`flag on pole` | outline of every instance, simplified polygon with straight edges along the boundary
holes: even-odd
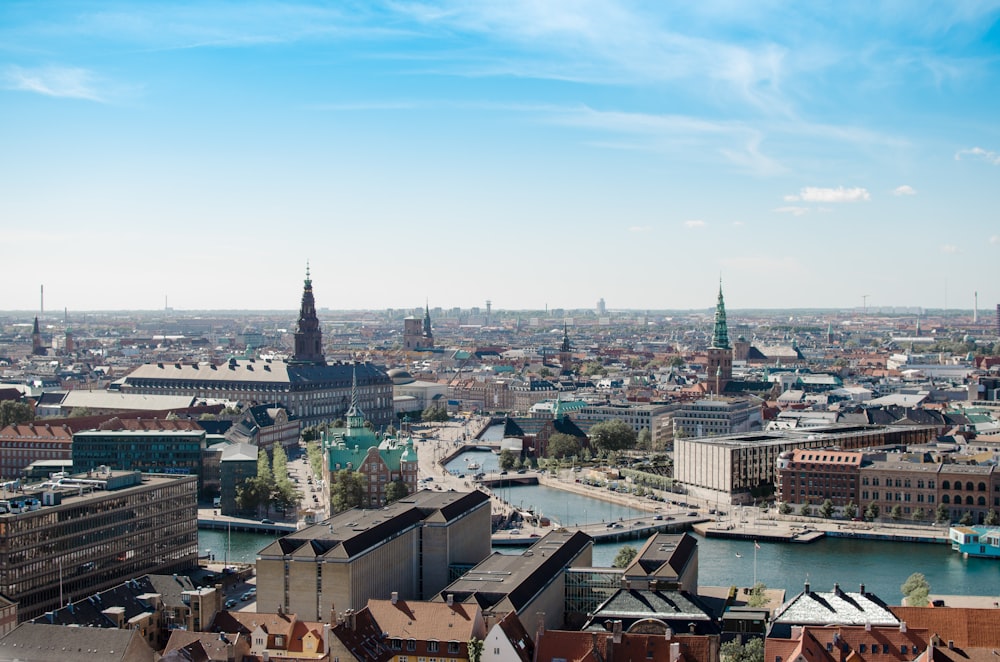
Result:
[[[754,546],[756,550],[762,549],[756,540],[754,542]]]

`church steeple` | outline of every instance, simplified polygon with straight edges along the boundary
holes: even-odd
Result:
[[[294,336],[295,342],[293,361],[300,363],[312,363],[325,364],[325,358],[322,345],[322,333],[319,321],[317,317],[309,267],[307,262],[306,275],[297,325]]]
[[[353,369],[352,376],[351,403],[346,415],[347,421],[347,428],[352,429],[356,429],[364,427],[364,413],[360,408],[358,402],[357,373],[356,364]]]
[[[429,301],[425,305],[425,316],[423,322],[423,336],[428,339],[432,339],[432,335],[431,320],[429,310]]]
[[[572,351],[568,334],[568,326],[564,322],[564,335],[561,346],[560,351],[563,353],[568,353]]]
[[[718,298],[715,314],[715,321],[712,345],[710,345],[714,348],[730,350],[725,307],[721,282],[720,278]]]
[[[32,335],[32,355],[46,355],[46,350],[42,343],[42,339],[39,326],[39,321],[37,316],[35,316],[34,321]]]

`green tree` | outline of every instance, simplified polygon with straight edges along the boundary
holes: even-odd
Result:
[[[880,514],[880,508],[874,501],[868,504],[865,510],[864,517],[869,522],[876,520]]]
[[[306,452],[309,465],[315,475],[321,478],[324,474],[323,469],[323,454],[318,441],[306,443]]]
[[[630,545],[624,545],[619,550],[613,562],[613,567],[618,568],[625,568],[632,562],[637,554],[637,549]]]
[[[959,520],[959,524],[963,526],[971,526],[973,523],[973,516],[970,511],[966,511]]]
[[[832,517],[834,510],[832,500],[826,499],[821,505],[819,509],[819,516],[825,519],[829,519]]]
[[[637,449],[645,450],[649,452],[653,452],[653,440],[651,432],[648,428],[643,428],[638,434],[636,444]]]
[[[508,449],[503,449],[500,454],[498,460],[499,465],[502,470],[509,470],[513,468],[518,457],[513,452]]]
[[[930,587],[925,576],[921,573],[913,573],[908,578],[901,586],[901,590],[906,600],[908,606],[926,606],[928,603],[928,598]]]
[[[1000,522],[1000,518],[996,510],[990,509],[985,517],[984,523],[988,526],[995,526]]]
[[[330,487],[331,493],[331,503],[334,513],[338,513],[353,508],[364,506],[367,487],[367,482],[363,474],[349,469],[342,469],[334,474],[332,483]]]
[[[31,423],[35,418],[33,408],[27,403],[18,402],[11,400],[4,400],[0,405],[0,428],[10,425],[17,425]]]
[[[916,508],[912,513],[911,517],[913,521],[918,522],[924,519],[926,514],[923,508]]]
[[[750,592],[747,604],[750,607],[761,607],[765,605],[769,602],[766,592],[766,585],[762,582],[757,582],[752,588]]]
[[[92,411],[86,407],[78,407],[80,408],[75,408],[69,413],[68,418],[79,418],[88,417],[92,415]],[[171,420],[170,417],[172,414],[176,420],[176,415],[172,412],[167,416],[167,420]]]
[[[257,478],[265,482],[265,484],[270,484],[273,479],[269,457],[266,451],[259,449],[258,451],[257,464]]]
[[[800,506],[799,513],[802,516],[810,516],[812,513],[812,509],[808,501],[806,501]]]
[[[779,513],[783,515],[787,515],[792,512],[792,508],[790,504],[786,502],[782,502],[778,508]]]
[[[669,364],[671,368],[680,368],[684,366],[685,362],[683,358],[679,356],[675,356],[670,360]]]
[[[293,484],[289,480],[285,479],[274,483],[270,493],[270,504],[283,513],[294,509],[299,499],[300,494]]]
[[[894,504],[890,512],[890,516],[892,520],[897,521],[902,518],[902,508],[900,504]]]
[[[623,421],[616,419],[596,423],[589,431],[590,443],[599,449],[610,453],[614,453],[634,448],[637,440],[637,435],[634,429]]]
[[[582,446],[578,438],[568,434],[562,433],[555,433],[548,439],[547,452],[547,457],[559,459],[570,457],[581,454]]]
[[[272,463],[272,469],[276,482],[289,481],[287,454],[285,450],[280,444],[276,443],[273,448]]]
[[[950,521],[950,514],[947,505],[943,503],[939,503],[935,511],[935,521],[938,523],[942,523]]]
[[[763,638],[753,638],[748,640],[745,644],[741,644],[739,638],[723,643],[720,649],[720,655],[722,662],[763,662],[764,658],[764,642]]]
[[[484,645],[483,641],[473,637],[467,643],[468,656],[469,662],[480,662],[482,655]]]
[[[235,500],[237,508],[244,513],[251,513],[255,516],[258,515],[262,508],[269,507],[271,496],[271,486],[265,481],[260,480],[258,476],[246,480],[237,489]]]
[[[547,367],[543,366],[538,373],[540,377],[545,378],[552,376],[552,371]]]
[[[845,505],[844,510],[844,516],[849,519],[853,520],[857,515],[858,509],[856,504],[851,500]]]
[[[405,483],[401,480],[394,480],[386,486],[386,499],[387,503],[392,503],[407,496],[409,491]]]
[[[316,426],[311,426],[303,429],[301,434],[301,438],[302,442],[307,443],[320,439],[320,429]]]
[[[444,407],[438,407],[429,407],[422,412],[421,419],[424,422],[443,422],[448,421],[450,417],[447,411]]]

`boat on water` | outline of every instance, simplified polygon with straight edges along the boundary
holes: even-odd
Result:
[[[479,470],[482,466],[478,463],[474,462],[470,462],[466,467],[470,470]]]
[[[1000,559],[1000,527],[978,526],[958,526],[949,528],[949,537],[953,550],[961,553],[965,556]]]

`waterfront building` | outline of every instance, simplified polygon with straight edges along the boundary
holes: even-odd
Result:
[[[142,474],[104,469],[28,488],[0,502],[0,594],[19,603],[19,618],[26,620],[58,607],[66,597],[92,594],[141,574],[181,572],[197,564],[197,477]]]
[[[1000,528],[980,526],[969,527],[965,526],[950,527],[949,536],[953,550],[967,556],[987,558],[1000,558]]]
[[[764,660],[788,660],[798,662],[828,662],[832,660],[880,660],[898,662],[918,660],[940,660],[931,647],[932,634],[926,629],[909,627],[907,623],[901,623],[895,626],[881,626],[870,624],[834,624],[825,626],[809,625],[792,629],[787,636],[766,638]]]
[[[0,429],[0,478],[7,480],[17,479],[23,475],[29,465],[38,461],[49,460],[65,462],[72,460],[72,451],[73,429],[66,424],[54,425],[38,423],[10,425]]]
[[[565,574],[567,569],[591,567],[593,539],[581,531],[563,530],[550,531],[520,555],[493,554],[471,569],[440,592],[437,599],[441,601],[453,600],[462,603],[477,603],[490,614],[504,614],[513,610],[523,622],[540,613],[545,628],[562,627],[565,620],[566,588]]]
[[[353,509],[283,537],[258,552],[256,564],[258,593],[258,604],[280,606],[283,611],[320,620],[330,614],[331,610],[362,609],[370,598],[388,595],[395,590],[402,599],[427,599],[441,591],[452,579],[490,555],[491,516],[489,496],[479,490],[467,493],[420,491],[377,510]]]
[[[517,417],[508,417],[504,419],[503,439],[508,440],[521,440],[521,446],[519,452],[539,458],[547,457],[547,450],[548,442],[552,435],[557,433],[566,434],[578,439],[582,447],[587,448],[589,444],[588,437],[582,428],[567,415],[562,413],[558,404],[551,419],[547,420],[535,418]]]
[[[907,519],[933,519],[939,506],[943,504],[951,521],[958,521],[968,512],[976,523],[983,523],[991,509],[1000,512],[1000,472],[995,465],[983,465],[902,461],[894,458],[864,463],[860,466],[859,503],[864,508],[870,503],[876,504],[883,516],[888,516],[898,505],[900,514]]]
[[[781,453],[799,448],[838,448],[845,450],[926,443],[936,438],[936,429],[932,427],[914,426],[854,426],[847,425],[706,438],[681,438],[675,440],[674,463],[674,478],[689,490],[709,500],[724,500],[736,503],[752,501],[753,493],[770,493],[777,482],[777,463]]]
[[[778,481],[775,492],[776,499],[784,503],[807,503],[817,504],[829,499],[836,508],[846,506],[849,502],[858,503],[859,494],[858,490],[860,470],[864,454],[857,451],[846,451],[827,449],[797,449],[780,453],[777,468]]]
[[[673,437],[696,437],[696,438],[749,433],[762,430],[763,424],[761,403],[743,399],[735,400],[701,400],[680,406],[673,414]]]
[[[611,622],[625,631],[662,634],[669,632],[685,632],[696,635],[713,636],[717,641],[722,629],[708,607],[695,594],[684,591],[653,589],[622,588],[596,609],[584,629],[589,630],[601,627],[603,623]]]
[[[206,432],[194,420],[122,419],[114,418],[102,424],[95,430],[80,431],[73,435],[73,472],[86,473],[105,465],[118,470],[163,474],[189,474],[198,476],[200,482],[202,473],[202,455],[206,448]]]
[[[178,395],[190,395],[200,398],[258,404],[277,403],[282,405],[305,426],[331,422],[344,416],[351,401],[352,382],[356,377],[359,401],[377,428],[394,423],[392,382],[381,368],[369,363],[327,363],[322,348],[322,333],[316,313],[311,280],[307,272],[295,335],[295,352],[291,360],[230,359],[225,363],[148,363],[138,367],[122,381],[121,390],[126,393]]]
[[[582,406],[567,407],[568,402],[560,404],[564,412],[568,413],[577,422],[586,422],[590,424],[612,420],[622,420],[638,433],[645,429],[650,431],[655,443],[673,435],[669,427],[672,416],[680,409],[681,405],[674,403],[650,403],[610,402],[608,403],[582,403]]]

